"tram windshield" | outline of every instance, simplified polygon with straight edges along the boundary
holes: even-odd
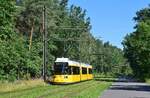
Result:
[[[70,72],[69,68],[70,69],[68,66],[68,63],[66,62],[55,62],[54,65],[53,69],[54,68],[53,70],[55,75],[60,75],[69,74]]]

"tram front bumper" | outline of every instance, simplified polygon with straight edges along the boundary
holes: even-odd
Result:
[[[71,78],[70,80],[69,77],[66,75],[55,75],[51,77],[50,82],[57,83],[66,83],[71,82]]]

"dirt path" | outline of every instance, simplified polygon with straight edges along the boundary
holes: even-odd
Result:
[[[117,82],[115,83],[111,86],[109,90],[104,91],[104,92],[100,98],[150,98],[150,86],[145,83],[129,82]]]

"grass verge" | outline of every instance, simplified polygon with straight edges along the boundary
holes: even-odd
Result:
[[[150,84],[150,79],[146,79],[146,83]]]
[[[51,85],[43,83],[42,80],[32,80],[28,81],[24,81],[17,83],[10,83],[0,84],[0,98],[98,98],[104,90],[108,88],[111,84],[111,82],[100,81],[90,80],[92,81],[87,81],[75,84],[65,85]]]

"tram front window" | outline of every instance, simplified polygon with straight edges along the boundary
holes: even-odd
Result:
[[[56,62],[54,65],[54,74],[57,75],[65,75],[70,73],[70,67],[68,67],[68,63],[66,62]]]

